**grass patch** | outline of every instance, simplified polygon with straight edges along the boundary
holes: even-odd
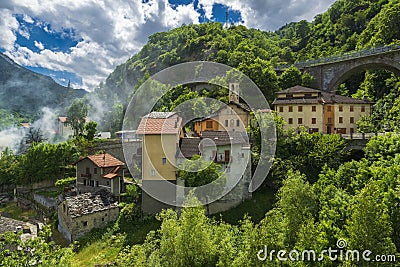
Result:
[[[117,257],[120,251],[123,247],[123,243],[124,237],[121,235],[113,235],[108,232],[100,239],[86,246],[73,256],[72,265],[77,267],[90,266],[96,266],[98,265],[103,266],[114,261]]]
[[[37,215],[36,211],[34,209],[30,209],[26,210],[20,207],[16,205],[18,204],[12,201],[0,206],[0,213],[7,217],[18,220],[27,221],[31,218],[36,217]]]
[[[120,233],[122,233],[126,235],[126,242],[125,240],[126,245],[140,244],[143,243],[148,233],[153,230],[157,230],[161,225],[161,222],[157,220],[153,217],[147,217],[143,222],[139,223],[120,223],[119,228],[120,226]]]
[[[91,232],[87,235],[79,240],[79,242],[82,246],[73,257],[72,266],[93,266],[98,265],[102,266],[114,262],[122,248],[127,245],[139,244],[143,243],[147,235],[152,230],[157,230],[160,226],[160,222],[153,217],[149,217],[140,223],[127,223],[119,225],[120,230],[115,233],[110,228],[102,230],[96,229]]]
[[[272,188],[268,187],[261,187],[255,192],[253,192],[252,198],[246,200],[235,208],[229,210],[224,212],[213,215],[216,220],[220,218],[224,221],[231,224],[238,224],[243,218],[246,214],[251,217],[251,219],[254,223],[258,223],[264,218],[266,213],[271,209],[272,209],[275,202],[275,198],[276,190]]]

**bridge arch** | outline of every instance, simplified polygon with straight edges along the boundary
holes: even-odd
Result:
[[[335,75],[327,85],[325,89],[329,92],[335,93],[336,89],[343,83],[354,75],[359,73],[363,71],[372,70],[383,69],[391,71],[396,74],[400,76],[400,63],[395,61],[382,60],[378,59],[374,59],[367,62],[358,61],[358,64],[349,64],[344,68],[340,70],[335,72]]]

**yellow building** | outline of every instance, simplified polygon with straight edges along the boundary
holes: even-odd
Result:
[[[275,110],[286,122],[286,127],[298,129],[302,126],[306,128],[310,132],[320,132],[330,134],[330,133],[351,134],[357,132],[357,127],[356,123],[361,116],[371,114],[373,102],[363,99],[356,99],[349,97],[334,94],[300,86],[296,86],[277,93],[277,97],[273,103]]]
[[[245,103],[240,103],[239,94],[239,83],[230,83],[229,85],[231,89],[229,92],[229,101],[228,105],[225,105],[214,114],[208,117],[197,120],[194,124],[194,131],[199,137],[203,131],[238,131],[243,132],[249,124],[251,119],[250,109]]]
[[[164,208],[168,208],[171,206],[164,204],[146,193],[150,191],[173,203],[176,197],[176,192],[171,190],[166,189],[169,185],[165,183],[176,183],[176,154],[182,127],[182,118],[173,112],[153,112],[143,117],[136,132],[137,136],[142,136],[142,186],[144,190],[142,197],[142,210],[148,213],[155,213],[160,211]]]

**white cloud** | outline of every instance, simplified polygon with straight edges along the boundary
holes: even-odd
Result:
[[[44,45],[42,43],[35,40],[34,39],[34,44],[38,49],[43,50],[44,49]]]
[[[19,26],[18,22],[15,17],[13,17],[12,13],[10,10],[4,9],[0,9],[0,31],[1,35],[0,42],[0,47],[2,47],[7,50],[12,50],[16,39],[15,31],[17,31]]]
[[[199,14],[194,8],[193,4],[172,7],[167,0],[150,0],[147,4],[139,0],[130,1],[120,0],[51,0],[10,0],[0,4],[0,47],[6,48],[6,54],[20,64],[31,66],[38,66],[55,70],[62,70],[74,73],[83,78],[83,87],[87,89],[93,89],[112,72],[116,66],[124,62],[141,48],[146,42],[149,35],[185,24],[199,23]],[[203,5],[207,18],[212,19],[212,4],[220,3],[240,12],[246,26],[269,30],[273,30],[287,22],[303,19],[311,19],[316,14],[325,10],[334,0],[327,0],[323,4],[316,0],[251,0],[246,2],[239,0],[198,0]],[[66,28],[73,28],[78,39],[83,40],[66,52],[51,51],[47,49],[37,39],[35,43],[41,51],[36,53],[24,47],[16,45],[16,31],[26,35],[26,31],[19,26],[17,20],[11,14],[23,14],[25,22],[30,23],[38,20],[44,22],[43,27],[49,32],[48,22],[51,26],[51,30],[60,32]]]
[[[314,16],[327,10],[330,5],[337,0],[278,0],[251,0],[247,1],[235,0],[199,0],[199,4],[201,4],[206,12],[206,17],[211,19],[212,11],[212,6],[217,3],[227,6],[233,10],[240,11],[244,24],[249,27],[272,31],[277,29],[287,23],[304,19],[310,21],[314,18]]]

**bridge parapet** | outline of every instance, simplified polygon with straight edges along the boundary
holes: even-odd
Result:
[[[333,63],[335,63],[353,59],[382,54],[386,53],[400,50],[400,45],[394,44],[390,45],[361,50],[357,50],[349,52],[344,53],[339,55],[334,55],[327,57],[297,62],[293,64],[287,64],[275,67],[275,71],[283,71],[288,68],[294,65],[296,67],[300,69]]]

